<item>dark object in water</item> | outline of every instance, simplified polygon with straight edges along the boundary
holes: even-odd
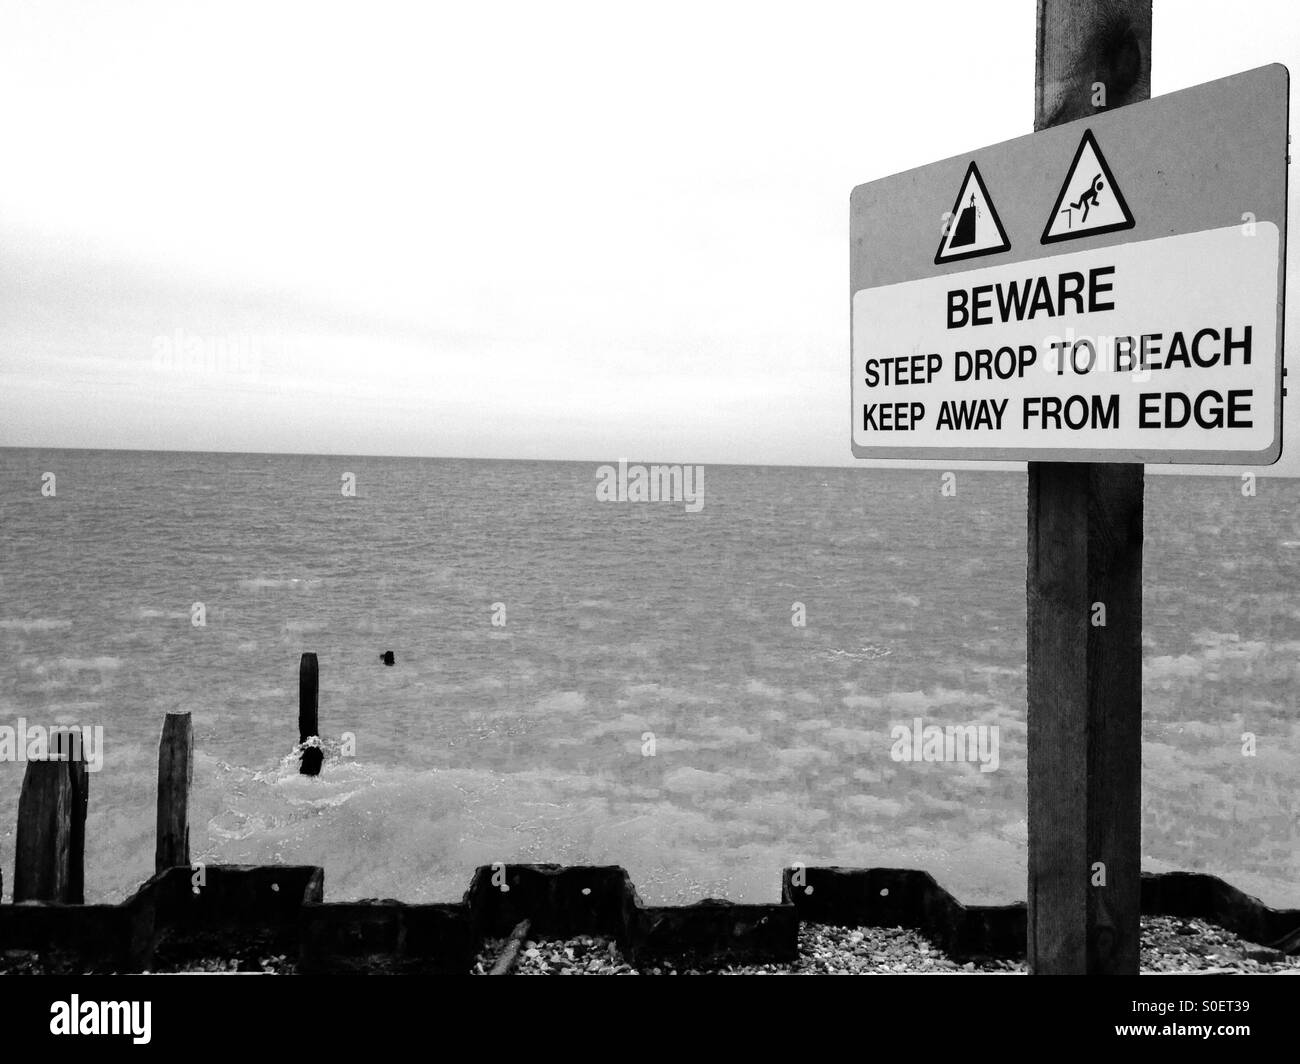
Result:
[[[387,666],[393,666],[395,663],[394,651],[389,650],[382,653],[381,656],[383,663]]]
[[[323,750],[318,746],[306,746],[301,750],[300,775],[316,776],[320,774],[323,763]]]
[[[323,753],[319,745],[318,705],[319,685],[319,668],[317,655],[311,652],[303,653],[300,664],[299,703],[299,744],[301,751],[300,774],[314,776],[319,775],[323,761]],[[309,740],[315,740],[315,745],[308,745]]]

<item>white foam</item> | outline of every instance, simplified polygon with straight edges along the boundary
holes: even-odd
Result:
[[[45,631],[62,630],[70,628],[72,623],[70,620],[50,618],[17,619],[13,618],[0,619],[0,630],[14,630],[26,633]]]
[[[249,590],[280,589],[303,590],[317,587],[323,582],[321,578],[272,578],[258,577],[240,580],[240,587]]]

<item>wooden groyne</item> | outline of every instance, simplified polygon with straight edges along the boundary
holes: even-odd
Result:
[[[120,905],[0,904],[0,952],[29,951],[54,965],[82,972],[172,970],[205,959],[287,956],[301,973],[468,974],[484,940],[505,938],[526,921],[530,938],[551,939],[589,935],[613,938],[634,964],[687,963],[692,967],[793,962],[797,954],[800,922],[916,929],[956,959],[1025,956],[1027,907],[963,905],[924,872],[909,869],[818,867],[784,870],[782,902],[740,905],[712,899],[685,906],[646,906],[622,867],[524,864],[480,866],[460,902],[410,904],[394,900],[326,902],[322,868],[302,865],[205,866],[203,887],[195,891],[193,870],[179,866],[154,875]],[[1300,929],[1300,910],[1272,909],[1213,876],[1190,872],[1142,876],[1142,913],[1206,919],[1257,943],[1279,944]]]
[[[179,968],[195,960],[275,955],[295,958],[298,972],[370,972],[468,974],[484,939],[540,939],[595,935],[613,938],[635,964],[682,960],[696,967],[790,962],[796,958],[801,921],[840,926],[913,928],[955,958],[1024,958],[1026,951],[1026,905],[963,905],[925,872],[905,869],[791,866],[783,871],[779,902],[748,905],[708,898],[692,905],[645,905],[623,867],[500,863],[477,868],[460,902],[412,904],[394,900],[325,902],[323,868],[307,865],[209,865],[190,862],[188,805],[193,763],[193,731],[188,712],[165,718],[159,748],[156,873],[121,904],[84,904],[85,823],[88,798],[86,765],[55,744],[48,760],[28,762],[19,805],[13,903],[0,905],[0,952],[25,951],[72,971],[127,972]],[[1141,876],[1141,913],[1205,919],[1256,943],[1300,954],[1300,909],[1273,909],[1212,875],[1178,872]],[[311,716],[301,718],[300,740],[316,736],[316,655],[303,655],[301,688]]]

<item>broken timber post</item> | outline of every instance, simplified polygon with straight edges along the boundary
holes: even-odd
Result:
[[[155,870],[159,873],[173,866],[190,866],[189,827],[189,795],[193,773],[193,735],[191,714],[187,712],[166,713],[159,745]]]
[[[35,901],[74,904],[84,904],[85,823],[88,806],[88,773],[81,749],[80,732],[75,740],[69,730],[52,732],[49,759],[28,761],[19,801],[15,853],[14,902]]]
[[[299,745],[304,744],[314,737],[319,743],[318,708],[318,662],[316,653],[302,653],[300,665],[299,700]],[[323,753],[319,746],[304,746],[301,752],[300,774],[315,776],[319,774],[323,759]]]

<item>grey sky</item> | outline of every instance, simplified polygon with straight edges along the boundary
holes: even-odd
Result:
[[[0,37],[0,130],[7,165],[0,172],[4,315],[0,316],[0,444],[849,465],[847,199],[853,185],[1030,131],[1033,119],[1034,3],[800,4],[557,4],[4,4]],[[1156,0],[1152,92],[1160,94],[1274,61],[1300,70],[1300,7],[1285,0],[1230,5]],[[1296,433],[1300,388],[1290,389],[1282,473],[1300,473]]]

